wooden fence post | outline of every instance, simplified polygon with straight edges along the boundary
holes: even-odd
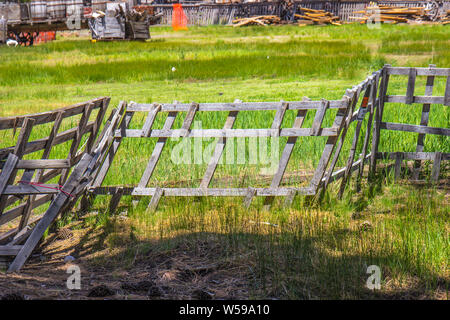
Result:
[[[423,104],[420,125],[424,126],[428,126],[430,108],[432,104]],[[426,81],[425,96],[432,96],[435,76],[428,76]],[[423,152],[424,148],[424,144],[425,134],[420,133],[418,134],[416,152]],[[417,180],[419,177],[421,164],[421,160],[416,160],[414,163],[413,175],[413,179]],[[431,64],[430,63],[429,67],[434,69],[435,65]]]
[[[374,122],[372,143],[370,163],[370,167],[369,172],[370,170],[369,178],[371,179],[375,176],[376,170],[376,162],[378,149],[378,145],[380,140],[380,125],[382,118],[389,80],[389,75],[387,71],[390,65],[385,65],[382,70],[381,81],[379,95],[378,103],[376,107],[375,114],[375,118]]]

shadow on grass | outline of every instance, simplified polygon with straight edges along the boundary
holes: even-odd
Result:
[[[402,250],[378,250],[370,245],[372,230],[365,230],[334,226],[326,230],[326,223],[309,228],[304,224],[308,221],[297,221],[297,225],[290,228],[285,226],[281,233],[276,227],[260,223],[253,225],[251,232],[230,232],[226,234],[217,232],[191,232],[179,229],[169,237],[141,240],[135,229],[121,219],[112,218],[103,226],[86,230],[77,242],[61,251],[44,250],[43,254],[51,256],[70,252],[88,273],[98,273],[104,284],[109,285],[120,294],[126,294],[122,288],[123,284],[146,280],[152,282],[161,292],[159,299],[199,299],[198,290],[208,293],[206,298],[223,299],[250,299],[254,298],[271,299],[431,299],[448,290],[449,279],[416,265],[414,259],[402,254]],[[371,265],[378,265],[381,270],[381,290],[369,290],[366,285],[369,275],[366,268]],[[355,248],[354,253],[344,248],[357,245],[364,246],[367,241],[366,248]]]

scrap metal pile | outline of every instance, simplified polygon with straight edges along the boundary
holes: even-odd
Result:
[[[153,25],[161,23],[161,19],[163,15],[163,12],[157,13],[155,13],[155,11],[153,7],[146,5],[138,5],[133,7],[136,11],[143,14],[145,11],[147,14],[147,15],[150,25]]]
[[[147,11],[138,11],[133,9],[129,10],[120,5],[116,5],[113,9],[107,9],[105,13],[101,11],[97,11],[92,14],[92,17],[89,21],[89,27],[92,35],[92,39],[99,40],[145,40],[150,38],[149,28],[150,24],[150,16]]]

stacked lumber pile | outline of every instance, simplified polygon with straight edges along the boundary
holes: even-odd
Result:
[[[295,14],[295,17],[300,26],[304,25],[317,24],[321,25],[326,24],[337,25],[341,25],[341,23],[338,16],[336,16],[331,13],[324,10],[318,10],[300,7],[299,8],[298,8],[301,14]]]
[[[341,25],[341,23],[338,16],[335,16],[331,13],[324,10],[318,10],[300,7],[298,9],[299,14],[294,15],[296,20],[300,26],[305,25],[311,25],[315,24],[321,25],[328,24],[337,25]],[[233,26],[238,27],[250,25],[259,25],[263,26],[283,24],[288,23],[293,23],[288,21],[283,21],[279,16],[271,15],[265,15],[263,16],[257,16],[246,18],[240,18],[233,20]]]
[[[261,15],[263,16],[258,16],[246,18],[240,18],[233,20],[233,27],[238,27],[250,25],[257,25],[266,26],[274,24],[281,24],[281,18],[277,16],[273,15]]]
[[[351,17],[360,21],[361,25],[372,21],[395,24],[398,23],[407,23],[415,21],[426,21],[430,20],[429,18],[428,11],[431,10],[424,7],[406,7],[384,6],[369,6],[365,8],[365,10],[352,12],[358,14],[364,14],[364,17]]]
[[[445,14],[441,17],[441,21],[443,25],[444,24],[445,25],[450,24],[450,10],[447,10],[446,14]]]

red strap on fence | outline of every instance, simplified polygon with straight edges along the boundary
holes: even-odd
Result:
[[[41,187],[54,190],[58,190],[65,194],[66,195],[70,197],[75,197],[75,196],[67,192],[62,189],[63,187],[64,186],[60,185],[57,187],[53,187],[43,184],[41,184],[33,182],[23,181],[19,181],[19,183],[27,184]]]

